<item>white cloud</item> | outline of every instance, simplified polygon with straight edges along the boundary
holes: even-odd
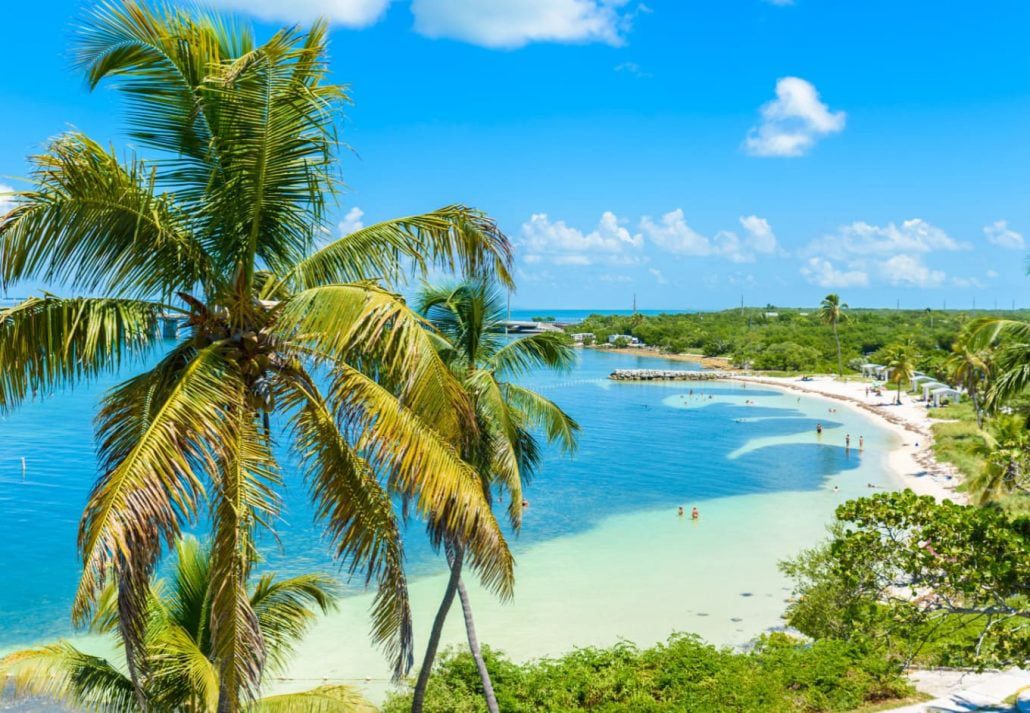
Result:
[[[628,30],[633,14],[620,11],[628,0],[412,0],[411,9],[415,17],[415,31],[427,36],[456,39],[491,48],[518,48],[530,42],[601,42],[616,46],[622,44],[624,32]]]
[[[658,223],[647,215],[641,220],[640,229],[647,239],[663,250],[679,254],[697,256],[718,255],[736,263],[754,262],[757,254],[770,255],[780,251],[776,237],[768,221],[755,215],[739,217],[739,221],[744,230],[743,238],[734,231],[721,230],[711,239],[693,229],[686,223],[683,209],[676,209],[663,215]]]
[[[926,253],[939,250],[954,251],[969,247],[959,243],[946,234],[944,230],[918,218],[904,221],[899,226],[892,222],[884,226],[877,226],[860,221],[840,227],[836,233],[826,235],[808,245],[804,252],[838,259],[858,255],[888,255],[902,253]]]
[[[676,209],[663,215],[658,223],[649,216],[643,217],[640,222],[640,228],[648,240],[664,250],[680,254],[697,256],[710,254],[712,250],[711,243],[708,238],[692,229],[685,221],[683,209]]]
[[[355,206],[350,209],[343,219],[338,225],[339,231],[341,236],[346,236],[364,227],[362,219],[364,212],[359,208]]]
[[[633,262],[634,256],[623,254],[628,250],[639,248],[644,240],[639,233],[633,235],[613,212],[607,210],[602,215],[594,231],[584,232],[568,225],[562,220],[553,221],[544,213],[533,214],[530,220],[522,224],[520,246],[525,252],[524,260],[533,264],[546,260],[555,264],[569,264],[584,265],[602,261],[611,264]]]
[[[1026,244],[1023,235],[1010,228],[1006,220],[998,220],[982,229],[988,241],[993,244],[1004,248],[1013,249],[1023,249]]]
[[[599,276],[599,281],[607,283],[612,283],[625,284],[630,283],[633,281],[629,276],[622,274],[614,274],[606,273]]]
[[[660,270],[655,268],[649,268],[648,272],[655,278],[656,283],[660,285],[664,285],[668,284],[668,280]]]
[[[3,215],[10,211],[15,206],[14,195],[15,189],[8,185],[0,183],[0,215]]]
[[[831,112],[826,104],[822,102],[815,87],[806,80],[796,77],[786,77],[778,80],[776,86],[776,99],[765,104],[761,109],[762,122],[750,130],[743,145],[747,153],[756,156],[794,157],[804,155],[820,138],[843,131],[847,115],[842,111]]]
[[[297,23],[309,23],[321,18],[327,18],[331,23],[352,27],[363,27],[373,24],[385,14],[391,0],[206,0],[207,5],[248,14],[264,20]]]
[[[997,271],[989,269],[990,270],[987,270],[985,274],[987,278],[992,279],[993,279],[999,276],[999,274]]]
[[[645,71],[637,62],[627,61],[615,65],[614,69],[616,72],[628,74],[642,79],[645,78],[651,78],[653,75],[649,72]]]
[[[947,277],[943,271],[931,269],[922,263],[918,256],[899,254],[891,257],[879,263],[879,271],[884,280],[889,284],[893,286],[928,288],[941,286]]]
[[[801,273],[810,283],[829,288],[863,287],[869,285],[869,277],[866,272],[859,270],[839,270],[827,260],[817,257],[811,257],[801,269]]]

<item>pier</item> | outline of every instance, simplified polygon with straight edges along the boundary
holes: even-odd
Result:
[[[717,371],[683,370],[639,369],[618,369],[609,374],[609,379],[617,381],[708,381],[735,377],[736,373]]]

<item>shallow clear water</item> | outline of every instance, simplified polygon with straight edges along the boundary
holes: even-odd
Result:
[[[520,556],[516,602],[507,608],[484,603],[483,628],[491,643],[522,656],[556,653],[571,643],[602,643],[622,635],[645,643],[676,629],[700,631],[711,639],[729,643],[773,625],[783,606],[775,561],[818,538],[840,500],[867,492],[867,484],[890,486],[883,460],[891,436],[859,413],[831,413],[828,402],[727,382],[647,384],[613,383],[606,378],[612,369],[626,367],[691,368],[691,364],[584,350],[571,374],[534,374],[524,381],[561,405],[583,425],[580,449],[572,459],[551,451],[526,495],[531,503],[514,547]],[[74,542],[78,518],[96,474],[91,422],[100,394],[118,380],[113,377],[26,406],[0,422],[0,649],[71,633],[68,611],[80,569]],[[266,540],[270,566],[285,573],[333,568],[311,518],[304,485],[292,472],[284,445],[287,482],[283,518],[277,528],[281,546]],[[430,550],[417,523],[407,529],[409,568],[419,581],[413,593],[419,629],[428,619],[443,561]],[[328,646],[339,670],[369,676],[379,669],[362,643],[347,656],[321,637],[341,635],[328,625],[314,634],[306,661],[325,666]],[[337,622],[351,641],[364,639],[364,594]],[[703,517],[698,524],[675,517],[678,505],[699,506]],[[520,638],[528,615],[543,626]],[[844,449],[844,433],[852,433],[853,449]],[[735,595],[764,588],[754,599]],[[731,604],[748,616],[721,611]],[[865,451],[857,451],[858,435],[865,437]],[[816,437],[816,423],[823,423],[824,435]],[[713,606],[698,604],[711,594]]]

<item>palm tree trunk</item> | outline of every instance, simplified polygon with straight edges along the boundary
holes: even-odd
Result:
[[[444,624],[459,584],[464,552],[460,546],[456,546],[452,555],[449,546],[445,546],[448,550],[448,557],[450,564],[450,575],[443,599],[434,620],[423,661],[413,693],[411,713],[421,713],[423,709],[426,690],[434,660],[437,653]]]
[[[479,644],[467,591],[462,581],[459,578],[458,587],[458,593],[463,611],[469,647],[477,666],[484,692],[484,696],[489,713],[499,713],[498,705],[488,670],[482,655]]]
[[[840,377],[843,377],[843,367],[841,345],[836,321],[833,324],[833,331],[836,343],[838,362],[838,372]]]

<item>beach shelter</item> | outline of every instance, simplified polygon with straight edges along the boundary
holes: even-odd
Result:
[[[912,386],[911,391],[916,392],[922,384],[930,382],[936,382],[936,380],[932,377],[920,374],[916,376],[912,379]]]
[[[961,398],[961,392],[958,390],[949,386],[935,389],[930,392],[932,399],[933,406],[937,407],[941,406],[943,401],[954,402],[958,402]]]
[[[876,378],[877,369],[882,368],[880,365],[872,363],[864,363],[861,367],[862,376],[866,378]]]
[[[923,401],[930,402],[930,395],[933,390],[940,388],[947,388],[948,385],[937,381],[932,381],[922,384],[923,397]]]

